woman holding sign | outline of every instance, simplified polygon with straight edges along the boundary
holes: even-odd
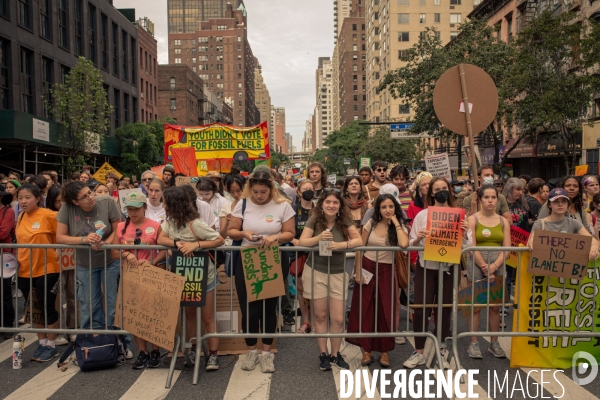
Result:
[[[307,259],[302,276],[302,283],[304,290],[304,297],[311,300],[311,307],[314,311],[314,331],[318,333],[342,333],[344,328],[345,305],[348,294],[348,276],[345,271],[345,255],[341,252],[331,253],[332,250],[346,250],[362,245],[362,240],[357,228],[352,221],[349,209],[345,204],[339,189],[325,189],[316,206],[313,215],[308,219],[299,241],[300,246],[312,247],[319,245],[319,254],[324,246],[329,255],[317,255],[313,252]],[[318,338],[317,342],[320,350],[320,369],[326,371],[331,369],[331,362],[339,367],[348,370],[349,366],[340,353],[341,338],[330,338],[331,354],[327,356],[327,338]],[[329,242],[329,246],[321,242]]]
[[[415,293],[414,298],[414,304],[435,304],[440,301],[447,304],[452,303],[453,278],[452,271],[457,267],[451,264],[434,261],[425,261],[423,251],[419,251],[420,264],[416,268],[414,282]],[[432,179],[424,199],[428,207],[455,208],[454,200],[450,193],[448,181],[440,176]],[[428,230],[428,209],[419,212],[414,219],[410,234],[409,246],[423,246],[426,238],[430,236],[430,230]],[[419,365],[425,364],[426,360],[423,354],[426,338],[417,336],[415,340],[415,351],[403,365],[407,368],[414,368]],[[414,332],[424,332],[431,309],[419,308],[415,308],[413,324]],[[437,323],[441,325],[442,340],[450,335],[451,308],[446,307],[442,309],[441,321],[438,315]],[[443,299],[436,298],[439,284],[443,286]],[[468,229],[467,223],[464,219],[460,224],[464,232]],[[439,269],[444,269],[443,281],[439,282]],[[446,355],[442,354],[445,369],[450,368],[445,359]],[[467,240],[467,235],[463,233],[463,248]]]
[[[157,244],[175,248],[182,252],[184,256],[192,256],[195,251],[201,249],[211,249],[223,245],[224,239],[201,219],[199,213],[194,207],[194,203],[183,186],[173,186],[165,189],[163,195],[166,219],[161,225],[161,231],[158,238]],[[214,313],[215,289],[218,282],[214,265],[211,261],[208,266],[207,288],[205,298],[205,304],[201,312],[201,318],[206,327],[207,331],[212,333],[218,331]],[[201,333],[196,331],[196,307],[185,307],[186,317],[186,338],[198,337]],[[212,338],[207,340],[209,348],[209,355],[206,370],[217,370],[219,367],[217,355],[219,338]],[[189,356],[192,363],[196,363],[196,344],[193,344]]]
[[[288,243],[294,238],[295,230],[295,214],[288,200],[278,191],[270,171],[257,171],[251,175],[243,191],[242,200],[237,203],[230,219],[228,233],[229,237],[235,241],[241,240],[241,248],[259,245],[264,248],[281,243]],[[242,257],[238,254],[234,270],[236,290],[242,314],[242,331],[250,333],[258,333],[260,328],[263,333],[274,333],[277,325],[277,316],[276,309],[278,297],[271,298],[249,302],[246,287],[244,270],[242,264]],[[262,355],[258,357],[257,338],[246,338],[245,342],[248,347],[248,353],[241,366],[242,370],[251,371],[260,363],[262,373],[270,373],[274,372],[273,356],[270,352],[273,338],[262,338]]]
[[[559,187],[552,190],[549,195],[547,204],[549,216],[539,219],[534,224],[529,238],[528,245],[529,249],[533,251],[533,241],[536,230],[543,230],[583,235],[586,236],[592,236],[579,220],[574,218],[567,218],[571,204],[570,197],[565,189]],[[598,255],[598,241],[593,237],[589,257],[590,260],[595,260]]]
[[[477,192],[478,200],[482,206],[480,211],[472,215],[468,220],[469,229],[474,232],[472,246],[496,247],[511,247],[510,226],[503,217],[496,213],[496,207],[498,199],[498,192],[495,186],[486,183]],[[505,258],[505,252],[499,251],[491,251],[485,252],[473,251],[467,264],[467,277],[470,288],[473,281],[488,280],[490,284],[494,282],[496,276],[505,276],[504,262]],[[500,317],[499,306],[489,308],[489,331],[498,332],[500,325]],[[505,358],[506,354],[499,344],[497,337],[492,336],[488,350],[493,355],[498,358]],[[473,310],[472,319],[470,311],[468,321],[469,328],[473,333],[479,330],[481,308]],[[473,336],[467,351],[469,357],[477,359],[482,358],[477,337]]]

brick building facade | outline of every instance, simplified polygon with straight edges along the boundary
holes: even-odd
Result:
[[[140,96],[139,103],[139,113],[141,122],[147,123],[165,116],[158,114],[158,97],[157,93],[158,79],[157,42],[154,36],[153,25],[149,19],[145,18],[137,21],[139,52],[139,78],[140,82],[139,91]]]
[[[195,126],[204,124],[204,88],[203,81],[193,71],[188,65],[158,65],[158,111],[160,116],[168,116],[174,119],[178,125],[182,125]]]

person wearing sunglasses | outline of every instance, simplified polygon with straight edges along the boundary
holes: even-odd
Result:
[[[143,193],[147,195],[148,195],[147,191],[151,181],[155,178],[157,178],[156,174],[150,170],[149,170],[142,172],[141,179],[141,184],[142,182],[141,188]]]
[[[121,211],[111,196],[102,196],[96,197],[86,183],[81,181],[73,181],[62,187],[63,205],[57,215],[57,242],[61,244],[76,245],[88,245],[92,248],[75,249],[76,278],[77,282],[77,298],[80,304],[81,316],[81,329],[102,329],[113,325],[116,308],[118,285],[120,274],[120,263],[116,260],[111,260],[110,253],[106,254],[105,250],[100,250],[100,246],[106,243],[113,243],[115,233],[121,218]],[[105,321],[105,312],[109,319]]]
[[[365,197],[369,199],[369,202],[373,202],[377,198],[379,194],[379,190],[386,182],[388,167],[387,162],[379,160],[373,163],[373,176],[374,178],[372,182],[364,186],[363,190],[364,190]]]
[[[145,195],[139,192],[131,192],[125,198],[124,203],[127,213],[127,218],[125,222],[120,222],[119,224],[112,244],[119,245],[156,245],[161,229],[159,222],[153,221],[145,216],[147,208],[147,199]],[[112,249],[111,255],[114,260],[121,260],[131,266],[137,266],[144,260],[148,261],[153,265],[158,265],[166,258],[166,251],[162,251],[130,248],[125,250]],[[147,347],[147,341],[142,338],[135,336],[134,337],[139,353],[137,360],[132,364],[132,369],[156,368],[160,366],[160,359],[159,346],[152,344],[152,351],[148,354]]]

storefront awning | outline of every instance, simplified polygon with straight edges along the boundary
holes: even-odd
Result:
[[[508,154],[508,158],[525,158],[536,157],[536,144],[527,138],[523,138],[515,148]],[[505,152],[512,148],[517,139],[511,139],[505,146]]]
[[[565,146],[565,144],[562,139],[563,138],[547,134],[545,135],[541,135],[538,137],[537,146],[536,152],[538,157],[553,157],[565,155],[565,151],[572,155],[573,147],[572,143]],[[577,155],[581,154],[581,133],[579,133],[576,138],[575,149]]]

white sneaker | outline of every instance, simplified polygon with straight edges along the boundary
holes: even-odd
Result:
[[[63,336],[59,336],[58,338],[57,336],[55,343],[57,346],[61,346],[69,344],[69,341]]]
[[[273,364],[274,355],[269,353],[269,354],[262,355],[259,357],[259,361],[262,373],[271,373],[275,372],[274,363]]]
[[[395,343],[401,345],[405,344],[406,342],[406,341],[405,337],[401,336],[399,336],[395,338]]]
[[[442,366],[444,370],[446,370],[450,369],[450,366],[448,362],[447,361],[447,351],[443,350],[441,350],[440,353],[442,360],[443,366]]]
[[[415,351],[416,352],[413,352],[411,356],[403,363],[404,367],[411,369],[414,368],[419,365],[423,365],[426,364],[426,360],[424,356]]]
[[[25,316],[23,316],[19,321],[18,320],[19,324],[24,324],[25,322]]]
[[[77,336],[76,334],[73,334],[69,335],[69,337],[71,342],[75,342]]]
[[[241,369],[246,371],[250,371],[254,370],[256,365],[259,363],[259,357],[257,352],[255,352],[249,351],[246,356],[242,363],[241,368]]]
[[[127,349],[125,356],[126,359],[133,359],[134,356],[133,355],[132,351],[129,349]]]

